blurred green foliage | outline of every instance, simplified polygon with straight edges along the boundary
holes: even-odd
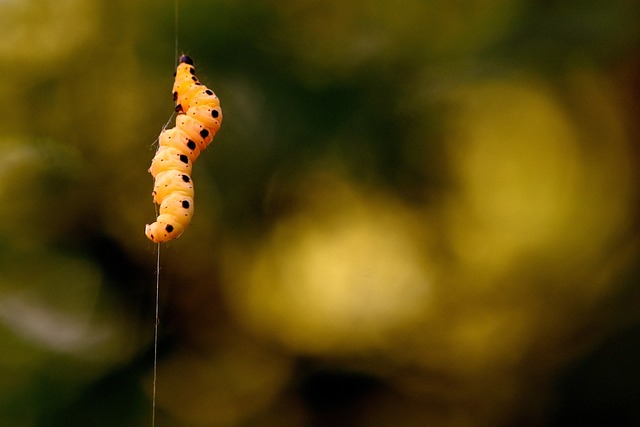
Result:
[[[196,215],[183,237],[161,247],[158,426],[423,426],[600,425],[617,417],[619,426],[640,424],[637,361],[640,328],[638,280],[638,155],[640,104],[640,13],[636,2],[497,0],[449,2],[410,0],[398,4],[380,1],[230,1],[180,0],[177,48],[194,58],[199,79],[217,92],[225,114],[221,131],[195,167]],[[170,91],[175,61],[174,1],[10,0],[0,3],[1,124],[0,137],[0,426],[142,426],[150,424],[156,249],[142,233],[154,216],[149,167],[158,133],[173,111]]]

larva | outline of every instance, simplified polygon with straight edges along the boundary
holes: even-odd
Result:
[[[213,91],[200,83],[196,77],[192,59],[182,54],[177,68],[173,88],[173,96],[176,103],[175,109],[178,114],[174,128],[162,130],[158,140],[158,148],[152,161],[149,171],[155,180],[152,194],[154,203],[160,205],[158,217],[154,223],[145,225],[145,235],[155,243],[161,243],[179,237],[190,222],[194,211],[194,187],[191,177],[192,165],[204,149],[209,145],[219,129],[222,121],[222,112],[219,100]]]

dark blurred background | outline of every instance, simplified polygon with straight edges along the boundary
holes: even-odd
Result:
[[[221,132],[195,165],[196,214],[183,236],[161,248],[157,425],[185,427],[262,426],[640,426],[640,251],[639,230],[640,6],[636,0],[343,1],[179,0],[178,50],[193,57],[200,80],[218,93],[225,114]],[[149,426],[151,413],[156,247],[144,237],[144,225],[155,218],[149,169],[158,133],[171,114],[175,47],[175,0],[7,0],[0,2],[1,104],[0,126],[0,426]]]

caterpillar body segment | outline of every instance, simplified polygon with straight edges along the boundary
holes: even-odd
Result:
[[[188,156],[192,163],[199,157],[201,151],[197,143],[190,139],[185,133],[180,131],[177,127],[176,127],[162,131],[159,138],[159,146],[173,147],[177,149]]]
[[[190,139],[197,143],[201,151],[205,149],[211,142],[214,134],[201,122],[187,114],[180,114],[176,119],[176,126],[181,131]]]
[[[155,181],[154,189],[152,193],[154,199],[154,203],[161,205],[167,196],[174,193],[180,193],[193,199],[194,193],[194,187],[190,176],[177,170],[171,169],[157,174]]]
[[[162,171],[172,169],[178,170],[191,175],[192,164],[188,155],[173,147],[160,146],[157,151],[152,161],[149,171],[155,179],[156,175]]]

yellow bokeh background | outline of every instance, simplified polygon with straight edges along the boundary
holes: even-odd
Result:
[[[0,191],[0,424],[4,426],[145,426],[151,424],[157,247],[144,237],[144,225],[154,219],[149,167],[158,134],[173,112],[171,91],[176,52],[192,56],[198,77],[220,97],[225,116],[220,133],[194,167],[196,214],[184,235],[160,248],[156,425],[187,427],[250,426],[497,426],[638,425],[639,379],[635,366],[640,355],[638,190],[640,117],[640,36],[637,5],[632,0],[547,2],[516,0],[461,2],[410,1],[399,4],[377,1],[179,1],[170,1],[0,1],[1,40]]]

